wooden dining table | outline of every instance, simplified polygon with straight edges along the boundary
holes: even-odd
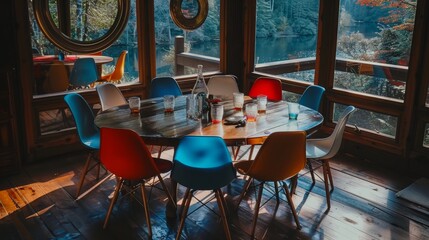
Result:
[[[217,136],[222,137],[228,146],[237,146],[262,142],[269,134],[279,131],[290,131],[301,130],[309,132],[313,131],[319,127],[323,122],[324,118],[320,113],[304,106],[300,106],[300,111],[297,120],[290,120],[288,116],[288,109],[286,101],[272,102],[268,102],[266,113],[258,116],[255,122],[249,122],[243,127],[237,127],[234,125],[226,125],[225,122],[219,124],[205,123],[191,119],[186,119],[186,95],[176,97],[174,113],[164,113],[163,98],[146,99],[141,101],[141,109],[139,114],[132,114],[127,104],[126,105],[115,107],[99,113],[95,118],[95,124],[99,127],[121,128],[130,129],[138,133],[144,140],[148,144],[168,146],[176,146],[182,137],[188,135],[211,136]],[[233,116],[243,116],[242,112],[233,110],[232,100],[219,103],[224,105],[224,119]],[[251,98],[245,102],[253,101]]]
[[[290,120],[288,116],[288,106],[285,101],[273,102],[268,102],[266,113],[258,116],[255,122],[247,122],[245,126],[239,127],[235,125],[226,125],[225,122],[217,124],[207,123],[186,118],[186,95],[176,97],[174,113],[164,113],[163,98],[157,98],[142,100],[140,113],[133,114],[127,105],[111,108],[99,113],[95,118],[95,124],[100,128],[104,127],[130,129],[137,133],[142,137],[146,144],[176,147],[182,137],[187,135],[206,136],[217,136],[222,137],[228,146],[238,146],[250,144],[262,144],[267,137],[273,132],[302,130],[309,133],[317,129],[323,122],[324,118],[320,113],[304,106],[300,106],[300,111],[297,120]],[[232,101],[226,101],[219,103],[224,105],[224,119],[230,117],[237,117],[243,116],[243,111],[234,111]],[[166,215],[169,217],[176,217],[176,205],[169,202],[166,208]],[[172,196],[176,200],[177,188],[177,182],[171,181]],[[247,98],[246,103],[253,101],[253,99]]]

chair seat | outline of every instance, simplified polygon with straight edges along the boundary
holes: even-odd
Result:
[[[332,146],[329,141],[322,139],[307,139],[306,146],[306,155],[307,159],[318,159],[322,158],[328,154]]]
[[[163,159],[157,158],[153,158],[158,169],[161,173],[165,173],[170,171],[172,169],[172,165],[173,165],[171,161]]]

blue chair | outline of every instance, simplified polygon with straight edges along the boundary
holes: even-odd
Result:
[[[97,67],[93,58],[78,58],[75,62],[72,69],[71,74],[70,72],[69,82],[71,86],[77,88],[80,87],[86,87],[92,84],[98,80],[98,72]]]
[[[303,105],[316,111],[320,110],[319,109],[322,98],[325,91],[325,88],[322,87],[317,85],[311,85],[306,88],[299,101],[299,105]]]
[[[175,152],[173,160],[173,168],[171,172],[171,176],[172,180],[187,188],[184,197],[182,204],[183,207],[181,219],[177,234],[176,239],[180,239],[181,234],[193,194],[196,190],[212,190],[215,194],[221,215],[226,236],[227,239],[231,239],[230,233],[225,212],[226,207],[221,188],[229,184],[236,177],[236,173],[232,163],[230,154],[223,139],[219,137],[205,136],[185,136],[180,142]]]
[[[80,95],[76,93],[70,93],[65,96],[64,99],[68,106],[73,116],[80,141],[82,144],[89,152],[86,162],[84,166],[76,194],[76,198],[79,199],[80,197],[79,195],[86,175],[89,171],[95,167],[99,168],[98,169],[97,178],[98,180],[100,167],[102,167],[98,158],[96,155],[100,147],[100,133],[98,128],[94,122],[94,115],[90,107],[84,98]],[[91,161],[95,161],[94,165],[90,167]],[[102,181],[97,184],[98,186]],[[107,178],[103,179],[107,181]]]
[[[183,95],[182,94],[182,92],[177,82],[174,78],[170,77],[156,77],[152,79],[150,89],[150,98],[153,98],[162,97],[165,95],[174,95],[175,97]]]

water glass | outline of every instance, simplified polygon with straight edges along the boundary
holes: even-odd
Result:
[[[162,98],[164,98],[164,112],[166,113],[170,113],[174,112],[175,102],[175,96],[173,95],[166,95]]]
[[[298,116],[300,109],[300,105],[297,103],[288,102],[288,109],[289,115],[289,119],[294,120],[295,120],[299,117]]]
[[[217,124],[222,122],[224,111],[224,106],[221,104],[211,104],[211,110],[210,115],[211,113],[211,119],[213,124]]]
[[[233,93],[233,105],[235,110],[237,111],[241,111],[243,109],[244,99],[244,93],[240,93],[237,92]]]
[[[258,112],[257,104],[253,103],[249,103],[247,104],[246,105],[246,110],[245,108],[246,114],[247,123],[248,122],[255,122]]]
[[[261,114],[265,114],[266,112],[267,100],[267,96],[265,95],[258,95],[257,98],[257,103],[258,113]]]
[[[130,97],[129,100],[129,107],[131,111],[131,113],[140,113],[140,97],[136,97],[136,96],[134,97]]]

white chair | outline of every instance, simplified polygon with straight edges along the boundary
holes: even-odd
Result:
[[[214,96],[219,97],[223,100],[232,100],[233,94],[235,92],[239,92],[239,89],[237,84],[237,80],[236,76],[232,75],[215,75],[210,78],[207,85],[210,94]]]
[[[127,104],[127,102],[120,90],[120,89],[115,86],[114,84],[110,83],[103,83],[105,84],[100,84],[96,86],[96,90],[100,99],[100,100],[102,111],[106,110],[110,108],[118,106]]]
[[[306,144],[306,150],[307,164],[309,165],[311,176],[312,176],[313,184],[315,183],[313,168],[311,162],[316,161],[320,162],[323,170],[323,178],[325,186],[327,205],[328,211],[330,208],[330,195],[329,182],[332,190],[334,189],[332,176],[329,164],[329,160],[336,155],[340,148],[342,141],[344,130],[347,122],[352,113],[357,109],[353,106],[348,106],[342,113],[334,130],[331,135],[325,138],[311,139],[307,139]]]

